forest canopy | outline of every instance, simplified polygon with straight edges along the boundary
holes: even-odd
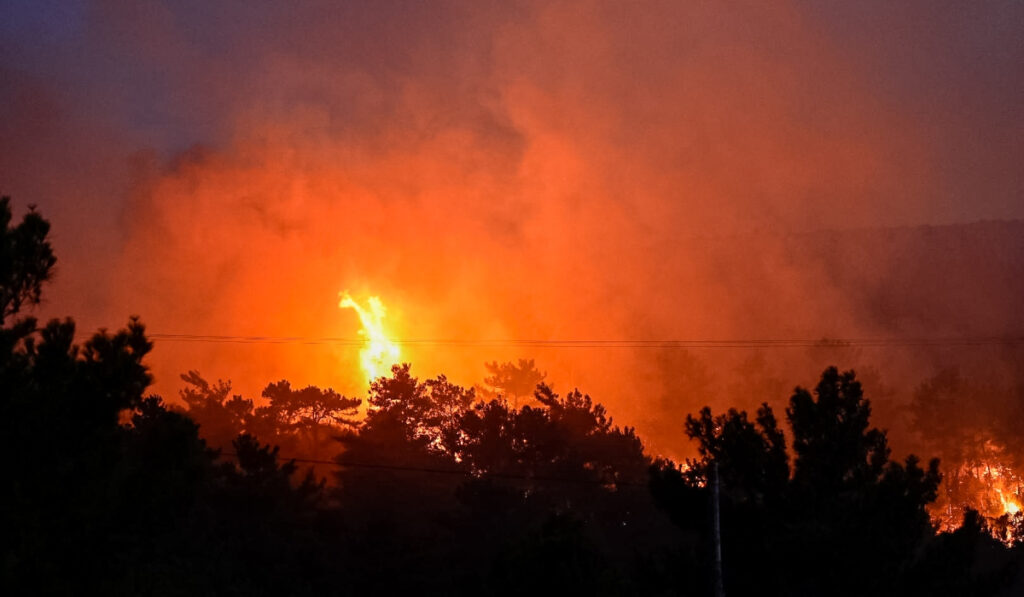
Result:
[[[371,382],[366,398],[343,396],[330,388],[298,387],[283,379],[268,384],[258,398],[235,395],[229,381],[209,381],[196,371],[185,372],[176,401],[151,394],[147,357],[153,346],[139,317],[116,332],[99,331],[79,344],[71,318],[41,324],[30,316],[56,266],[46,219],[32,210],[14,225],[9,198],[0,199],[0,434],[10,458],[4,484],[2,580],[11,593],[346,595],[415,592],[431,594],[709,594],[717,584],[733,594],[808,595],[1012,594],[1019,589],[1024,527],[1021,515],[994,520],[968,509],[957,528],[940,533],[928,515],[944,472],[938,458],[892,460],[886,432],[872,423],[872,404],[855,372],[828,367],[814,389],[794,388],[781,419],[767,402],[755,411],[703,409],[671,424],[697,446],[698,457],[679,463],[651,454],[634,428],[619,424],[601,403],[577,389],[557,393],[531,360],[486,365],[490,375],[480,388],[462,387],[443,375],[421,380],[407,362]],[[950,376],[937,378],[920,392],[930,395],[961,382]]]

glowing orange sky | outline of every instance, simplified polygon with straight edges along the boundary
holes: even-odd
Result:
[[[356,338],[355,313],[337,309],[338,290],[382,297],[399,337],[483,339],[809,337],[920,332],[924,324],[882,327],[812,260],[798,262],[770,236],[802,231],[1024,217],[1019,166],[1023,160],[1021,6],[964,7],[954,2],[901,7],[836,3],[614,3],[570,2],[304,4],[303,8],[243,3],[132,3],[105,1],[9,9],[17,28],[1,46],[3,102],[11,109],[0,131],[0,191],[36,205],[53,220],[60,268],[44,313],[75,315],[86,329],[119,326],[133,313],[162,333]],[[158,344],[152,362],[160,394],[175,395],[178,373],[194,368],[211,377],[231,378],[248,396],[280,377],[358,393],[357,349],[337,345]],[[484,360],[535,356],[557,385],[582,385],[630,417],[644,408],[621,397],[637,378],[661,374],[636,368],[643,355],[562,350],[530,355],[508,346],[487,351],[422,345],[406,350],[419,375],[445,372],[462,384],[481,380]],[[738,239],[732,257],[772,276],[769,286],[751,287],[721,248],[709,253],[705,238]]]

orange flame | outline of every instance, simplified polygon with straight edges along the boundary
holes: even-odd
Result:
[[[356,311],[362,324],[362,328],[358,333],[364,337],[364,347],[360,352],[360,358],[361,366],[369,382],[383,375],[387,375],[390,370],[391,366],[399,362],[400,352],[399,346],[388,338],[383,326],[383,321],[386,311],[382,301],[376,296],[369,297],[365,307],[356,302],[347,292],[340,292],[341,300],[338,308],[350,308]]]
[[[1007,496],[1002,489],[997,489],[996,490],[1002,505],[1003,513],[1013,515],[1021,511],[1021,502],[1014,496]]]
[[[1016,541],[1013,529],[1014,520],[1024,512],[1024,480],[1004,458],[1002,449],[990,441],[985,443],[983,456],[966,460],[944,480],[945,490],[939,500],[931,510],[933,519],[940,531],[951,531],[957,528],[961,522],[964,510],[968,508],[974,509],[988,521],[994,536],[1006,542]]]

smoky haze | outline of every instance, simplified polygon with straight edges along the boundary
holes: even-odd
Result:
[[[129,314],[140,314],[152,332],[311,338],[356,336],[357,320],[337,306],[339,291],[382,297],[395,336],[426,339],[778,339],[1020,336],[1024,264],[1020,163],[1024,163],[1023,5],[1011,3],[771,3],[429,3],[111,2],[6,3],[0,45],[0,189],[21,205],[32,202],[53,221],[60,266],[44,315],[75,314],[84,329],[120,326]],[[405,349],[419,374],[447,373],[464,384],[480,381],[484,361],[532,356],[557,387],[580,386],[666,451],[677,450],[682,417],[703,405],[783,399],[795,383],[810,384],[826,362],[878,371],[895,404],[936,367],[979,361],[1016,376],[1020,352],[1000,346],[682,350],[468,348],[429,344]],[[158,343],[151,362],[160,394],[173,396],[186,369],[232,380],[248,396],[278,378],[360,392],[356,350],[331,344]],[[759,372],[760,385],[736,386],[737,371]],[[900,409],[878,406],[897,428]]]

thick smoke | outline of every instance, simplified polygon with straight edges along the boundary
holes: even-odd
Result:
[[[354,338],[355,316],[337,308],[338,291],[381,296],[398,336],[424,339],[764,339],[1006,335],[1024,330],[1018,306],[1022,265],[1020,223],[960,225],[974,220],[1022,218],[1020,164],[1024,161],[1021,6],[926,3],[916,7],[835,3],[494,3],[140,3],[114,2],[11,4],[1,46],[0,188],[19,202],[34,202],[54,221],[62,267],[45,313],[75,313],[85,328],[118,326],[130,312],[139,314],[155,333]],[[666,450],[678,450],[682,416],[706,404],[781,402],[795,383],[810,384],[825,364],[864,367],[878,396],[905,394],[936,367],[958,360],[937,349],[801,347],[771,350],[535,349],[425,346],[406,351],[420,375],[445,372],[463,384],[480,381],[484,360],[535,357],[559,390],[579,385]],[[279,377],[359,392],[355,349],[324,344],[161,344],[152,360],[160,393],[175,394],[178,374],[188,369],[231,379],[249,396]]]

